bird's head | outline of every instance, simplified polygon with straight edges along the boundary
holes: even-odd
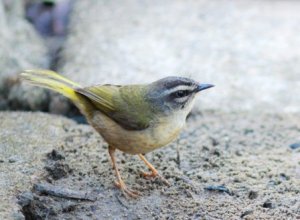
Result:
[[[190,111],[193,105],[194,97],[201,91],[215,86],[210,84],[205,84],[199,83],[191,79],[182,77],[167,77],[162,79],[161,79],[152,83],[148,85],[148,91],[146,96],[155,110],[160,112],[164,114],[169,114],[177,112],[181,112],[187,115]]]

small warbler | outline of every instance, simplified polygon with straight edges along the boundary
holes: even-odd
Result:
[[[149,84],[129,85],[98,85],[87,87],[83,87],[50,70],[26,70],[20,74],[21,79],[38,86],[48,88],[58,92],[72,100],[93,127],[105,140],[109,145],[109,153],[117,177],[116,186],[120,188],[125,196],[137,197],[139,193],[128,188],[123,181],[117,167],[114,154],[116,149],[129,154],[138,155],[152,172],[143,174],[145,178],[158,177],[166,184],[169,185],[168,181],[162,177],[154,167],[145,159],[144,154],[166,145],[176,138],[186,123],[186,117],[192,108],[196,94],[200,91],[213,87],[211,84],[200,84],[195,81],[188,78],[178,77],[167,77]]]

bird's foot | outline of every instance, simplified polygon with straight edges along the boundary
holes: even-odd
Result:
[[[140,194],[139,192],[128,188],[124,182],[123,181],[117,182],[119,181],[115,181],[115,183],[116,187],[117,187],[121,190],[123,194],[126,198],[130,197],[133,198],[137,198]]]
[[[150,179],[158,177],[165,185],[170,186],[172,185],[162,176],[157,172],[153,172],[153,171],[151,172],[141,172],[141,175],[146,179]]]

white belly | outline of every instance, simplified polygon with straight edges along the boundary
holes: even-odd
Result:
[[[158,122],[146,129],[137,131],[133,130],[127,130],[123,128],[114,121],[105,115],[100,112],[95,112],[93,118],[90,118],[90,121],[93,126],[110,145],[118,149],[127,153],[134,154],[146,153],[152,151],[157,148],[161,147],[169,143],[175,139],[183,128],[185,124],[185,120],[186,116],[179,113],[170,117],[165,117]]]

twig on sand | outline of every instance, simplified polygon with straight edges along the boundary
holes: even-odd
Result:
[[[36,192],[62,198],[73,199],[85,200],[92,201],[96,201],[96,196],[86,192],[81,191],[77,191],[68,189],[62,187],[56,186],[49,184],[35,184],[33,188]]]
[[[176,145],[176,151],[177,155],[176,162],[178,166],[178,169],[181,170],[181,164],[180,149],[179,140],[178,138]]]
[[[116,196],[115,194],[115,196],[117,200],[120,204],[121,205],[128,209],[129,207],[125,204],[124,203],[117,194]]]
[[[228,188],[223,185],[219,185],[221,186],[208,186],[204,187],[205,190],[212,191],[222,192],[226,193],[230,195],[234,195],[233,194]]]

